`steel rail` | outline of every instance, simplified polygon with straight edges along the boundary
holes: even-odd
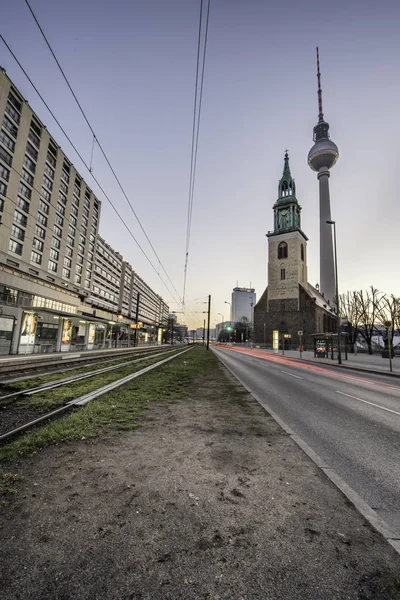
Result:
[[[142,369],[130,375],[126,376],[115,382],[106,385],[83,396],[69,402],[65,405],[31,421],[0,435],[0,442],[26,430],[41,422],[49,419],[56,415],[78,406],[83,406],[89,402],[107,393],[152,370],[168,362],[192,349],[192,345],[190,347],[163,360]]]

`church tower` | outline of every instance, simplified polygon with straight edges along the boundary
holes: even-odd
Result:
[[[297,201],[295,182],[291,175],[288,152],[285,152],[283,174],[278,186],[278,198],[273,207],[274,213],[274,230],[268,233],[268,312],[283,311],[299,311],[299,284],[305,285],[307,281],[307,243],[308,239],[301,229],[301,207]]]

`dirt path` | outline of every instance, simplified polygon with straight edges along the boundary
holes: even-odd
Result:
[[[1,544],[0,559],[2,599],[40,600],[229,599],[295,600],[366,599],[392,600],[400,598],[400,560],[396,553],[377,535],[279,427],[221,366],[206,378],[198,379],[198,392],[188,399],[151,406],[143,427],[134,431],[111,434],[95,442],[82,441],[49,448],[22,462],[17,468],[23,478],[15,499],[1,509]]]

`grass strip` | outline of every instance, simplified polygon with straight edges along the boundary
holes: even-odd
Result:
[[[34,452],[48,445],[79,439],[93,438],[112,430],[129,430],[139,426],[150,403],[164,401],[173,402],[189,396],[193,390],[198,375],[210,372],[218,366],[218,360],[214,354],[201,347],[195,347],[191,351],[127,384],[89,403],[80,409],[69,413],[61,419],[47,423],[0,447],[0,460],[17,458]]]
[[[22,398],[13,404],[13,408],[17,409],[50,410],[57,408],[74,399],[115,381],[125,376],[140,370],[163,359],[162,355],[155,357],[146,357],[146,360],[110,371],[90,378],[75,382],[71,382],[67,384],[54,389],[44,390],[34,395]]]

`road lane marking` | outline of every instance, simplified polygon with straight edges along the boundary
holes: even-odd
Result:
[[[367,401],[351,395],[339,391],[335,391],[340,394],[359,401],[373,406],[379,408],[388,412],[393,413],[400,416],[400,412],[395,411],[374,403]]]
[[[364,384],[368,384],[400,392],[400,386],[395,386],[381,381],[377,381],[354,375],[346,374],[343,372],[333,372],[321,366],[307,363],[296,362],[296,368],[313,371],[316,374],[325,375],[329,377],[340,379],[347,379],[351,381],[359,381]],[[238,353],[252,357],[262,358],[267,361],[280,363],[293,364],[290,358],[286,358],[285,355],[278,354],[274,355],[271,354],[267,355],[262,351],[252,350],[245,348],[237,348],[233,347],[229,349]],[[388,372],[383,371],[375,374],[385,376]],[[326,363],[328,367],[335,366]],[[294,360],[299,361],[296,357]]]
[[[303,379],[303,377],[298,376],[286,371],[282,370],[281,371],[281,372],[287,374],[291,376],[299,379]]]

